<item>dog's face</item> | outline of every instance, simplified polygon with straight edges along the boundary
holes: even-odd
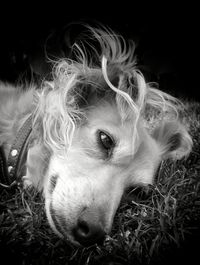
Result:
[[[61,237],[65,237],[75,244],[80,245],[89,245],[99,241],[111,230],[113,219],[125,189],[135,185],[143,185],[152,184],[154,176],[160,162],[164,157],[177,154],[184,155],[188,150],[188,146],[184,146],[187,134],[186,131],[182,132],[176,123],[165,124],[157,128],[151,137],[144,127],[142,121],[139,121],[137,127],[138,134],[137,141],[133,142],[133,120],[122,121],[116,105],[112,102],[101,102],[86,111],[86,119],[75,131],[71,145],[64,155],[52,154],[48,162],[48,166],[40,172],[34,172],[33,168],[39,168],[40,162],[34,154],[35,147],[29,150],[29,158],[31,164],[36,159],[35,164],[32,168],[33,175],[44,175],[39,177],[44,192],[46,211],[49,223],[55,232]],[[177,141],[174,141],[175,134]],[[40,153],[37,149],[35,153]],[[167,129],[169,131],[166,137]],[[37,180],[35,185],[38,185]]]
[[[142,141],[139,136],[135,147],[133,144],[133,127],[130,120],[122,124],[115,105],[103,104],[93,109],[87,113],[87,122],[76,130],[71,146],[65,156],[61,158],[55,154],[51,158],[45,181],[45,186],[46,209],[49,221],[56,232],[65,236],[73,242],[85,244],[89,244],[96,241],[111,230],[113,218],[125,189],[136,183],[145,182],[150,183],[159,159],[159,154],[156,149],[151,155],[146,154],[151,151]]]
[[[51,158],[45,179],[44,188],[46,203],[46,210],[49,221],[54,230],[59,234],[66,237],[75,243],[79,243],[84,245],[94,243],[104,235],[110,232],[114,216],[120,202],[122,195],[126,188],[135,184],[146,183],[151,183],[160,158],[160,153],[153,139],[150,146],[143,140],[145,132],[138,127],[140,135],[137,141],[133,147],[133,128],[131,119],[122,123],[115,104],[103,103],[87,112],[87,121],[80,127],[75,132],[71,146],[63,157],[59,157],[55,153]],[[149,149],[153,147],[153,152]]]

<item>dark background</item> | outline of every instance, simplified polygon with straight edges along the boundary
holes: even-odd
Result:
[[[147,81],[155,81],[159,83],[161,89],[170,92],[176,96],[198,100],[200,99],[199,70],[200,59],[199,52],[199,21],[198,6],[194,6],[192,2],[181,3],[179,6],[169,2],[160,1],[160,5],[147,4],[142,0],[139,5],[137,1],[124,1],[111,3],[110,7],[107,6],[108,2],[93,2],[87,6],[84,1],[81,6],[77,1],[75,4],[65,1],[64,4],[59,2],[49,2],[45,7],[35,2],[28,1],[24,4],[15,6],[11,3],[1,7],[0,28],[0,79],[6,81],[15,82],[26,78],[30,79],[33,71],[41,76],[50,70],[45,63],[44,50],[44,45],[51,35],[50,52],[59,55],[62,48],[60,43],[62,42],[61,36],[63,32],[63,28],[69,23],[73,21],[85,21],[89,22],[95,20],[109,26],[114,30],[120,33],[126,38],[131,38],[135,40],[137,44],[136,52],[138,56],[138,63],[141,69],[144,73]]]

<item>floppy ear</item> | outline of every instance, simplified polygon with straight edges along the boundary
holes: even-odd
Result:
[[[175,160],[188,156],[192,148],[192,140],[186,129],[180,122],[176,121],[171,122],[169,121],[164,121],[166,122],[159,126],[153,131],[153,137],[157,142],[160,146],[161,150],[162,159],[171,158]]]

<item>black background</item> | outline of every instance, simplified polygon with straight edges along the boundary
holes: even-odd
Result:
[[[43,6],[36,2],[28,1],[20,6],[17,2],[14,6],[11,2],[1,6],[0,29],[0,79],[14,82],[20,78],[25,73],[31,62],[39,60],[39,66],[44,59],[41,55],[42,48],[46,40],[52,32],[57,32],[69,23],[73,21],[91,21],[95,20],[109,26],[114,30],[120,33],[126,38],[131,38],[135,40],[137,44],[138,61],[148,81],[155,81],[159,83],[160,88],[170,92],[176,96],[189,98],[193,100],[199,100],[199,66],[200,62],[199,49],[199,17],[198,10],[200,9],[191,2],[181,3],[173,3],[161,1],[159,5],[150,3],[147,5],[145,1],[137,2],[136,1],[106,2],[94,1],[90,4],[66,1],[61,3],[56,1],[50,2]],[[56,50],[59,43],[54,43],[54,50]]]

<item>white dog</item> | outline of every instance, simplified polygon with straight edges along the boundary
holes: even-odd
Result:
[[[43,192],[47,217],[50,225],[60,237],[64,237],[76,245],[88,246],[102,240],[111,230],[113,219],[123,194],[127,188],[136,185],[147,185],[153,183],[155,173],[162,159],[168,158],[179,159],[189,154],[192,146],[192,141],[184,125],[180,123],[178,114],[181,104],[173,97],[150,86],[137,68],[134,56],[134,44],[125,40],[108,29],[87,27],[87,39],[74,44],[72,48],[73,59],[64,59],[56,63],[52,82],[43,82],[40,89],[33,86],[28,88],[25,92],[18,88],[2,83],[0,87],[0,138],[2,169],[2,175],[6,184],[21,179],[25,180],[25,186],[31,184]],[[159,121],[150,128],[148,120],[153,112]],[[90,40],[97,42],[95,47],[90,44]]]

